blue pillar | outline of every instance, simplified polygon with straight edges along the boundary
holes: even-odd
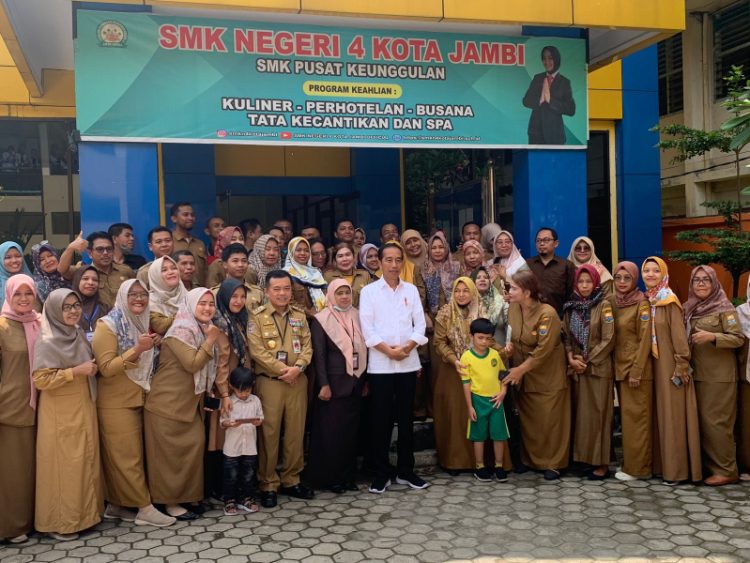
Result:
[[[576,237],[587,233],[587,221],[586,150],[514,150],[513,155],[513,196],[514,208],[513,213],[514,237],[517,245],[525,257],[535,256],[535,236],[538,229],[543,226],[554,228],[558,232],[559,240],[558,254],[566,256],[573,241]]]
[[[155,144],[95,142],[82,142],[79,147],[80,194],[81,224],[85,235],[98,230],[106,231],[113,222],[126,222],[133,226],[136,237],[136,253],[144,255],[148,254],[146,236],[149,230],[159,224],[157,148]]]
[[[367,240],[379,245],[380,235],[379,230],[382,224],[393,223],[401,227],[401,196],[400,153],[399,149],[369,148],[351,148],[351,164],[352,188],[359,193],[358,208],[358,222],[366,231]]]
[[[658,105],[657,48],[653,46],[627,57],[622,62],[623,104],[623,120],[616,125],[617,153],[617,186],[619,246],[620,260],[630,260],[638,264],[648,256],[660,254],[662,249],[660,168],[658,148],[658,133],[650,131],[659,121]]]
[[[214,146],[209,144],[166,144],[162,146],[164,174],[165,198],[165,215],[169,228],[173,227],[170,218],[170,207],[177,202],[186,201],[192,204],[197,219],[191,235],[202,238],[207,245],[209,241],[204,232],[205,225],[208,219],[216,213],[216,191],[215,158]]]

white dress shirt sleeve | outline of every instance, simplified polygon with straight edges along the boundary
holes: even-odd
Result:
[[[360,306],[359,310],[362,333],[365,339],[365,343],[368,348],[373,348],[385,340],[377,333],[375,325],[375,300],[374,289],[375,291],[377,282],[362,289],[360,297]]]

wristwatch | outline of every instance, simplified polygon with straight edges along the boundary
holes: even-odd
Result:
[[[300,371],[300,372],[304,372],[307,366],[305,363],[301,363],[297,362],[299,363],[295,363],[295,367],[298,367]]]

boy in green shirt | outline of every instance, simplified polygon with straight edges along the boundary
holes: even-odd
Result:
[[[498,352],[490,346],[494,343],[495,328],[488,319],[479,318],[471,322],[470,329],[472,339],[471,348],[462,354],[459,362],[466,367],[461,376],[470,418],[468,425],[467,438],[473,442],[476,465],[475,478],[486,483],[493,479],[493,470],[484,466],[484,443],[488,437],[493,440],[495,462],[494,475],[499,482],[507,482],[507,475],[502,466],[502,462],[509,433],[505,417],[503,403],[507,390],[499,379],[499,374],[505,367]]]

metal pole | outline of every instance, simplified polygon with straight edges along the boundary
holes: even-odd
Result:
[[[486,223],[495,222],[495,213],[496,209],[495,202],[495,184],[494,161],[491,157],[487,160],[488,172],[488,198],[487,200],[488,204],[487,215],[485,219]]]

